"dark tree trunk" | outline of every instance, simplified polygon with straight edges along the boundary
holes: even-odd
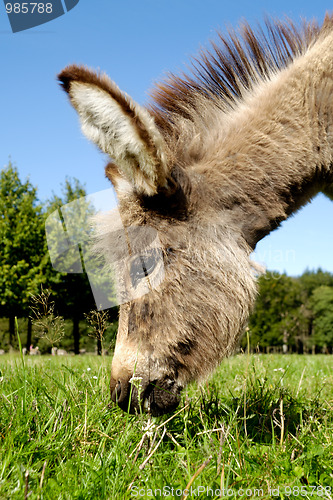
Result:
[[[74,352],[75,354],[79,354],[80,352],[80,340],[79,321],[79,316],[77,315],[76,314],[73,318],[73,328],[74,348]]]
[[[303,340],[298,339],[297,344],[297,353],[299,354],[303,354],[304,352],[304,345],[302,341]]]
[[[102,354],[102,343],[100,338],[98,336],[97,341],[97,353],[100,357]]]
[[[30,317],[28,317],[27,337],[26,346],[27,352],[29,352],[31,344],[32,344],[32,321]]]
[[[13,345],[13,340],[15,337],[15,318],[14,316],[10,316],[9,319],[9,344],[11,348]]]

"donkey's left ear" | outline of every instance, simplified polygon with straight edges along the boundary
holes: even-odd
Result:
[[[104,74],[100,75],[83,67],[72,65],[64,69],[59,75],[59,79],[64,89],[69,95],[72,104],[77,111],[80,118],[83,133],[103,151],[111,156],[124,177],[130,182],[135,192],[150,196],[156,194],[159,190],[167,187],[167,159],[165,142],[155,123],[153,118],[147,110],[134,102],[129,96],[124,93]]]

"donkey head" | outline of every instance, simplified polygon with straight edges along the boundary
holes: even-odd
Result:
[[[182,140],[185,148],[187,139],[172,132],[172,122],[168,131],[159,126],[153,112],[135,103],[104,75],[99,75],[83,67],[69,66],[58,76],[79,116],[84,134],[113,159],[106,169],[106,174],[113,184],[118,196],[120,214],[125,227],[150,227],[158,232],[163,257],[164,279],[148,293],[121,305],[117,340],[111,371],[111,397],[122,409],[134,412],[141,408],[148,409],[155,415],[173,410],[179,403],[181,390],[192,380],[200,380],[212,370],[222,358],[232,351],[246,322],[255,294],[254,278],[248,257],[250,250],[230,208],[217,202],[216,187],[207,176],[208,165],[196,147],[197,154],[182,155],[180,160],[176,153]],[[147,259],[143,274],[138,273],[136,286],[140,286],[140,281],[152,281],[161,264],[152,251],[138,257]],[[202,137],[190,137],[191,142],[201,144]],[[133,377],[137,377],[141,387],[133,385]],[[128,263],[135,268],[137,255]]]

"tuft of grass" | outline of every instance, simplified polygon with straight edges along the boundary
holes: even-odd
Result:
[[[326,415],[326,410],[320,406],[319,393],[312,399],[306,400],[302,397],[297,395],[293,389],[289,387],[284,387],[282,383],[284,378],[284,373],[279,380],[273,381],[269,379],[267,374],[263,377],[257,377],[254,366],[252,371],[248,376],[246,390],[245,394],[232,395],[229,405],[230,411],[238,411],[238,419],[242,424],[242,433],[259,443],[270,443],[274,438],[278,437],[281,445],[286,434],[298,435],[304,421],[311,419],[321,420]]]
[[[242,355],[227,359],[205,385],[193,384],[184,394],[182,404],[174,414],[156,418],[145,415],[131,416],[110,404],[109,387],[110,358],[104,357],[21,357],[17,355],[6,355],[0,357],[0,499],[53,499],[208,498],[239,498],[241,491],[253,492],[252,498],[333,498],[333,358],[329,356],[288,356],[276,355],[254,356]]]

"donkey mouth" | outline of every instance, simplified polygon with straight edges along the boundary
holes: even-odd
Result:
[[[172,412],[176,409],[180,402],[181,396],[181,387],[176,386],[175,382],[169,381],[164,382],[166,383],[161,383],[157,382],[153,382],[148,385],[144,395],[144,399],[143,402],[145,411],[150,412],[153,416],[157,416]]]
[[[131,414],[139,414],[144,412],[149,413],[153,416],[159,416],[174,411],[180,403],[182,387],[177,385],[176,382],[169,379],[165,379],[161,381],[151,381],[147,383],[143,383],[139,386],[135,386],[129,381],[126,383],[120,380],[115,384],[111,382],[111,398],[122,410]]]

